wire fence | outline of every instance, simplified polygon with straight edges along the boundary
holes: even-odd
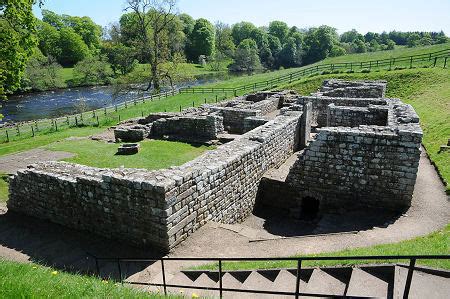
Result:
[[[405,68],[426,67],[440,67],[447,68],[450,58],[450,48],[439,51],[417,55],[369,61],[336,63],[332,64],[320,64],[307,67],[297,71],[268,80],[261,81],[232,88],[182,88],[153,95],[145,96],[90,111],[48,119],[43,119],[17,123],[0,128],[0,144],[9,142],[62,131],[69,128],[90,126],[99,127],[115,124],[127,118],[140,116],[144,116],[144,106],[140,112],[138,105],[168,98],[180,94],[192,94],[199,98],[201,94],[209,95],[204,98],[204,103],[217,101],[225,99],[230,95],[235,96],[248,92],[268,89],[276,87],[282,84],[287,84],[311,75],[339,73],[343,71],[350,72],[378,69],[388,67],[388,70]],[[193,106],[200,105],[203,101],[194,98]],[[180,110],[187,107],[179,106]]]

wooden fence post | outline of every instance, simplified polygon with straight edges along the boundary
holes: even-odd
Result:
[[[35,135],[33,126],[31,126],[32,136],[33,138]]]
[[[8,143],[9,141],[9,137],[8,130],[6,130],[6,137]]]

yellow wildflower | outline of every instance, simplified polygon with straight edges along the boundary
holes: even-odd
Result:
[[[58,271],[54,271],[50,273],[53,275],[57,275],[58,273]]]
[[[107,284],[108,284],[108,281],[106,280],[102,280],[102,283]]]
[[[37,266],[34,266],[31,268],[36,269],[37,269]]]
[[[199,295],[195,293],[193,293],[192,296],[192,298],[199,298]]]

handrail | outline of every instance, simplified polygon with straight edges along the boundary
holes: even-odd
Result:
[[[131,285],[139,285],[163,287],[164,294],[168,295],[167,288],[199,289],[204,290],[219,291],[220,298],[223,298],[223,292],[230,292],[294,296],[297,298],[304,296],[318,297],[327,296],[327,294],[308,293],[300,292],[300,273],[302,270],[302,261],[321,260],[331,260],[409,260],[408,271],[403,294],[403,298],[409,297],[413,274],[417,260],[435,260],[450,259],[450,255],[389,255],[383,256],[379,255],[365,256],[315,256],[293,257],[228,257],[220,258],[174,257],[140,258],[96,257],[94,254],[87,253],[95,259],[97,273],[100,277],[100,272],[99,261],[113,261],[117,264],[119,273],[120,281]],[[223,286],[222,275],[223,277],[222,262],[226,261],[297,261],[296,283],[294,292],[250,289],[227,288]],[[218,262],[219,280],[219,287],[198,286],[173,284],[166,282],[165,261],[209,261]],[[122,277],[122,272],[121,263],[128,262],[157,262],[161,262],[162,276],[162,283],[153,283],[128,281]],[[346,297],[345,295],[340,297]]]

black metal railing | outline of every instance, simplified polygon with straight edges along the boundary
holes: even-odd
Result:
[[[387,67],[390,69],[397,66],[404,66],[406,65],[411,68],[418,62],[424,62],[428,61],[430,67],[436,67],[440,58],[443,64],[443,68],[447,68],[447,61],[450,56],[450,48],[442,50],[428,53],[406,56],[394,57],[386,59],[355,62],[348,62],[324,64],[318,64],[307,67],[300,70],[271,79],[257,82],[250,84],[242,85],[235,88],[203,88],[199,87],[195,88],[180,88],[179,93],[232,93],[235,97],[239,92],[244,91],[252,90],[254,91],[265,88],[270,88],[278,84],[283,83],[287,84],[307,76],[325,71],[333,72],[344,69],[345,70],[353,71],[357,69],[366,69],[371,70],[372,68]]]
[[[395,256],[391,255],[387,256],[327,256],[305,257],[295,257],[237,258],[186,258],[176,257],[154,258],[145,259],[141,258],[111,258],[97,257],[89,253],[95,260],[97,275],[101,276],[99,261],[116,263],[119,274],[120,281],[131,285],[150,286],[162,287],[166,296],[169,288],[195,289],[202,290],[217,291],[221,299],[223,296],[223,292],[232,292],[291,296],[298,298],[302,296],[320,297],[327,296],[326,294],[310,293],[306,293],[300,292],[302,262],[307,261],[380,261],[390,261],[409,260],[407,277],[403,294],[403,298],[408,298],[410,292],[413,274],[417,260],[446,260],[450,259],[450,255],[401,255]],[[251,261],[289,261],[297,264],[295,292],[283,291],[275,291],[251,289],[245,289],[227,288],[223,284],[222,278],[223,274],[223,262],[248,262]],[[219,287],[214,287],[171,284],[167,283],[166,278],[165,263],[169,261],[187,261],[214,262],[218,264],[219,280]],[[161,262],[162,279],[160,283],[136,282],[126,280],[123,275],[122,268],[123,263],[135,263],[138,262]],[[351,298],[358,298],[353,296]]]

